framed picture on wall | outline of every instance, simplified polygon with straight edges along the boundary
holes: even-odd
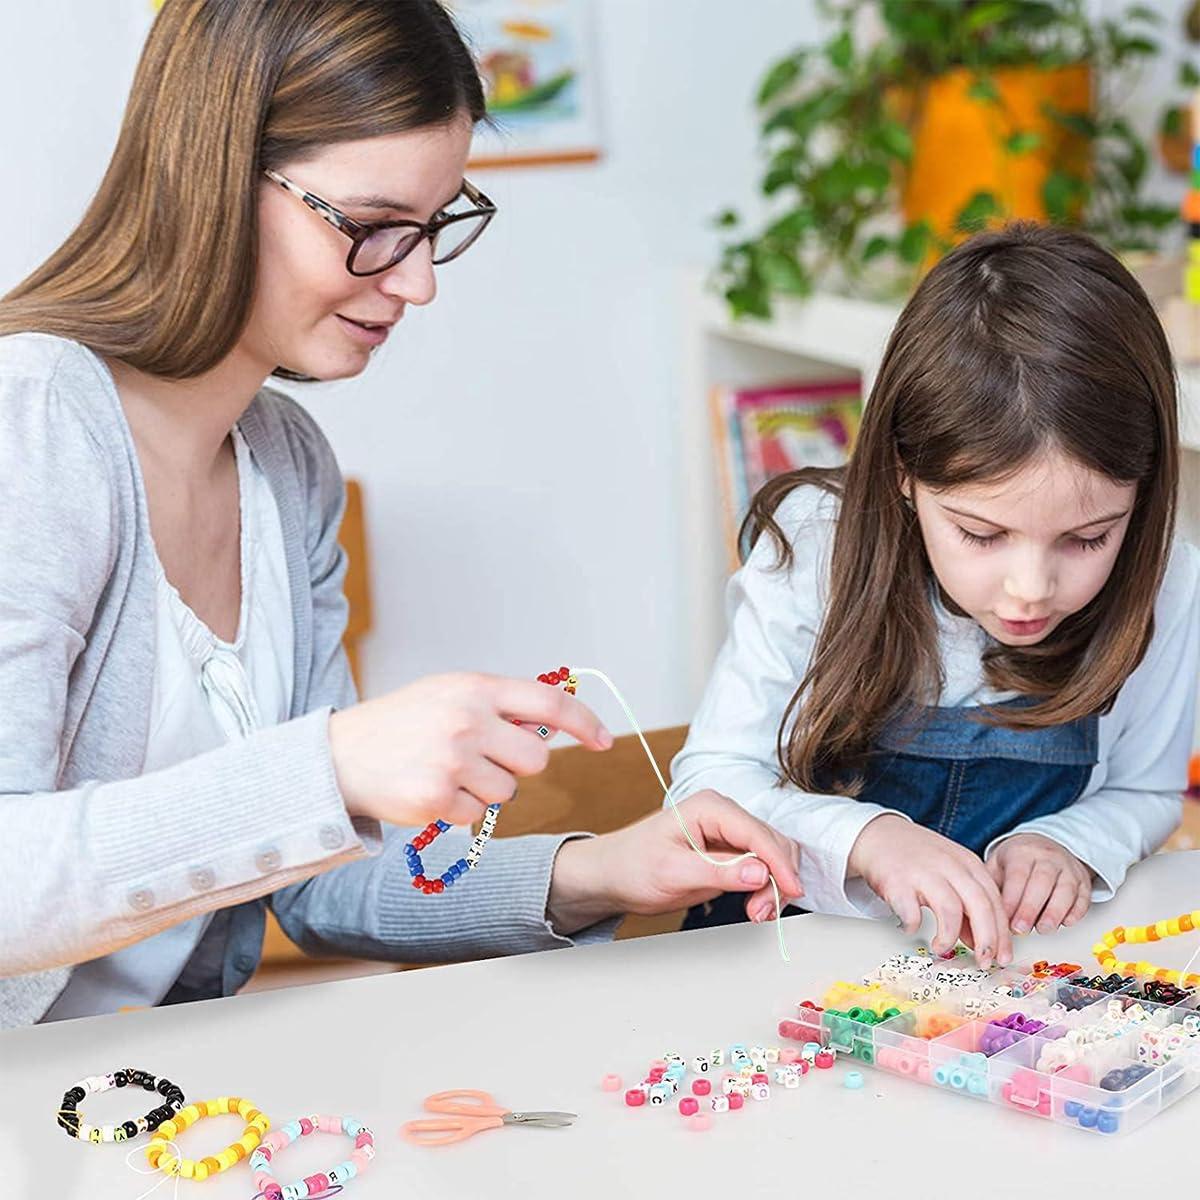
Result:
[[[593,0],[451,0],[451,7],[476,54],[487,91],[489,113],[499,128],[478,130],[472,153],[472,168],[591,161],[600,157]]]

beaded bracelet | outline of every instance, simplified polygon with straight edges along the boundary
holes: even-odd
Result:
[[[135,1138],[141,1133],[155,1130],[184,1106],[185,1098],[181,1089],[166,1078],[159,1079],[150,1073],[132,1068],[123,1068],[107,1075],[86,1077],[67,1090],[57,1117],[57,1124],[70,1136],[93,1143],[126,1141]],[[141,1086],[145,1091],[157,1092],[164,1097],[164,1103],[141,1117],[116,1125],[91,1126],[82,1121],[78,1106],[89,1094],[96,1094],[130,1085]]]
[[[1178,970],[1157,967],[1147,961],[1127,962],[1118,960],[1114,950],[1118,945],[1154,942],[1200,929],[1200,909],[1168,920],[1161,920],[1149,925],[1126,928],[1120,925],[1105,935],[1091,950],[1103,970],[1123,975],[1136,975],[1186,987],[1200,986],[1200,974],[1190,973],[1185,976]]]
[[[420,856],[422,850],[451,828],[450,824],[440,819],[431,823],[404,848],[413,887],[427,895],[442,893],[463,875],[477,866],[488,843],[493,835],[501,805],[495,803],[488,806],[483,817],[480,831],[473,840],[465,856],[450,865],[440,877],[428,878]],[[557,670],[537,676],[538,682],[554,686],[565,684],[565,691],[574,696],[579,680],[565,666]],[[535,732],[544,739],[550,736],[550,730],[545,726],[536,726]],[[513,720],[512,724],[521,725],[521,721]]]
[[[372,1130],[352,1118],[314,1115],[290,1122],[265,1137],[261,1146],[250,1156],[249,1165],[254,1174],[254,1184],[259,1190],[255,1200],[262,1196],[266,1200],[303,1200],[307,1197],[318,1197],[337,1190],[364,1171],[376,1154]],[[273,1156],[301,1137],[318,1132],[343,1133],[355,1140],[355,1149],[348,1158],[326,1172],[307,1177],[295,1183],[282,1186],[276,1180],[270,1166]]]
[[[269,1119],[248,1100],[236,1097],[221,1097],[217,1099],[189,1104],[159,1126],[146,1150],[147,1164],[168,1174],[199,1180],[204,1180],[230,1168],[256,1150],[262,1137],[270,1127]],[[247,1123],[241,1137],[214,1156],[208,1156],[198,1161],[182,1158],[168,1153],[167,1143],[201,1119],[231,1113],[241,1116]]]

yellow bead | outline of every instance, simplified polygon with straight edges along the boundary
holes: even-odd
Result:
[[[1153,975],[1154,971],[1153,965],[1147,961],[1143,960],[1137,963],[1135,967],[1135,974],[1145,976]]]
[[[199,1109],[194,1105],[188,1105],[177,1114],[176,1121],[182,1120],[186,1127],[190,1127],[199,1117]]]
[[[1115,948],[1118,943],[1115,935],[1110,932],[1110,933],[1104,935],[1103,944],[1107,947],[1111,949]]]
[[[1170,936],[1169,929],[1169,923],[1166,919],[1155,922],[1154,928],[1160,939],[1165,938]]]
[[[220,1097],[216,1100],[217,1112],[224,1114],[229,1112],[229,1097]]]
[[[209,1169],[207,1165],[202,1162],[197,1162],[194,1167],[193,1176],[197,1181],[201,1181],[206,1180],[209,1176]]]
[[[242,1098],[237,1107],[237,1114],[245,1119],[253,1110],[254,1106],[248,1099]]]
[[[164,1140],[170,1140],[174,1138],[178,1132],[178,1128],[173,1120],[167,1120],[160,1125],[158,1131]]]
[[[191,1159],[183,1159],[181,1163],[179,1174],[185,1178],[193,1178],[195,1168],[196,1164]]]
[[[229,1169],[238,1161],[236,1155],[227,1147],[220,1152],[216,1157],[224,1169]]]
[[[1189,914],[1194,927],[1200,930],[1200,910],[1194,910]]]
[[[248,1133],[243,1135],[239,1140],[239,1144],[243,1146],[249,1155],[259,1144],[259,1139],[257,1134]]]
[[[1173,937],[1178,936],[1182,933],[1179,923],[1179,918],[1173,918],[1167,922],[1168,931],[1166,936]]]
[[[164,1155],[159,1161],[158,1165],[160,1170],[169,1175],[177,1173],[178,1165],[178,1159],[170,1155]]]

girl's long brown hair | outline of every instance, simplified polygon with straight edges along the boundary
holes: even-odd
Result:
[[[166,0],[143,49],[117,145],[104,179],[78,227],[52,256],[0,301],[0,334],[34,331],[61,335],[156,376],[181,379],[203,374],[228,354],[243,331],[253,298],[258,242],[257,200],[264,170],[302,159],[323,145],[485,117],[484,96],[474,62],[450,17],[438,0]]]
[[[918,523],[901,490],[902,476],[936,489],[1004,478],[1051,447],[1117,482],[1138,484],[1134,510],[1112,574],[1097,597],[1037,645],[1019,648],[993,644],[983,656],[988,684],[1033,698],[1029,707],[987,713],[988,718],[1016,728],[1047,727],[1108,710],[1151,641],[1154,607],[1173,536],[1178,476],[1176,385],[1171,356],[1160,322],[1141,287],[1116,259],[1085,235],[1019,222],[968,240],[932,269],[906,306],[890,338],[851,458],[843,469],[793,471],[770,482],[757,494],[743,528],[744,544],[752,545],[765,530],[776,544],[781,569],[791,564],[791,549],[773,513],[794,488],[811,483],[840,495],[828,604],[807,674],[793,696],[779,730],[778,756],[787,781],[807,790],[856,790],[871,743],[886,720],[915,706],[936,703],[942,682],[930,568]]]

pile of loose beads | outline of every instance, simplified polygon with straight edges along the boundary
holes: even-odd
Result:
[[[790,1090],[798,1087],[802,1078],[814,1067],[827,1068],[833,1065],[834,1053],[811,1041],[802,1050],[737,1043],[728,1049],[720,1048],[691,1058],[691,1070],[696,1076],[690,1086],[691,1094],[680,1097],[677,1105],[680,1115],[692,1119],[692,1128],[708,1128],[708,1117],[699,1111],[704,1104],[713,1114],[741,1110],[747,1100],[765,1101],[770,1099],[772,1077],[777,1086]],[[625,1092],[625,1104],[630,1107],[663,1107],[673,1100],[685,1084],[688,1073],[688,1062],[680,1054],[669,1052],[650,1064],[647,1074],[641,1083]],[[725,1068],[717,1090],[714,1078]],[[703,1119],[701,1124],[694,1124],[698,1116]]]
[[[1069,1030],[1056,1040],[1047,1043],[1041,1051],[1036,1066],[1037,1071],[1052,1073],[1077,1062],[1089,1048],[1122,1036],[1151,1022],[1153,1014],[1134,1001],[1127,1008],[1121,997],[1114,996],[1107,1001],[1104,1016],[1092,1022]]]
[[[148,1165],[167,1174],[200,1180],[205,1180],[234,1166],[254,1152],[270,1125],[269,1119],[248,1100],[237,1097],[222,1097],[186,1105],[174,1117],[163,1122],[153,1135],[151,1143],[145,1150]],[[231,1113],[237,1115],[247,1122],[241,1137],[214,1156],[207,1156],[197,1161],[182,1158],[168,1153],[167,1143],[201,1119]]]
[[[70,1136],[94,1143],[127,1141],[142,1133],[155,1130],[183,1106],[185,1098],[181,1089],[167,1078],[159,1079],[147,1072],[132,1068],[124,1068],[106,1075],[86,1077],[71,1087],[64,1095],[57,1122]],[[130,1085],[141,1086],[145,1091],[158,1092],[165,1102],[141,1117],[116,1125],[91,1126],[82,1121],[78,1106],[87,1096]]]
[[[1152,1068],[1165,1065],[1185,1049],[1195,1045],[1200,1037],[1200,1014],[1190,1014],[1181,1021],[1157,1030],[1149,1029],[1142,1032],[1137,1045],[1136,1056],[1138,1062]]]
[[[979,1049],[984,1055],[989,1057],[1027,1037],[1046,1029],[1046,1022],[1026,1017],[1024,1013],[1016,1012],[1002,1018],[993,1018],[983,1029],[979,1038]]]
[[[452,827],[441,819],[432,822],[404,848],[413,888],[427,895],[443,893],[461,877],[477,866],[487,845],[494,833],[501,805],[497,803],[486,808],[479,833],[474,837],[465,856],[449,866],[440,876],[431,879],[426,875],[420,852]],[[555,671],[538,676],[538,681],[553,686],[566,683],[565,692],[574,695],[579,681],[565,666]],[[535,732],[545,740],[552,732],[545,726],[537,726]],[[520,721],[513,720],[513,724],[521,725]]]
[[[1060,991],[1060,1001],[1071,1011],[1082,1009],[1096,1001],[1095,992],[1111,994],[1123,992],[1137,981],[1131,976],[1123,976],[1112,972],[1109,976],[1098,975],[1089,979],[1084,973],[1069,979]],[[1149,999],[1143,996],[1138,998]]]
[[[1118,960],[1115,951],[1118,945],[1154,942],[1200,929],[1200,909],[1171,919],[1161,920],[1151,925],[1126,928],[1119,926],[1104,935],[1100,942],[1094,946],[1092,951],[1103,970],[1124,974],[1130,974],[1188,987],[1200,986],[1200,974],[1190,973],[1183,979],[1179,970],[1159,968],[1146,961],[1126,962]]]
[[[1160,980],[1150,980],[1138,988],[1132,990],[1127,994],[1132,998],[1172,1006],[1184,1004],[1191,1000],[1195,994],[1192,988],[1184,989],[1173,983]]]
[[[323,1195],[345,1184],[363,1172],[376,1155],[372,1130],[352,1118],[314,1115],[290,1122],[265,1137],[261,1146],[250,1155],[249,1165],[254,1174],[254,1183],[264,1200],[302,1200]],[[355,1148],[350,1157],[326,1172],[307,1177],[295,1183],[283,1186],[278,1183],[271,1169],[271,1161],[276,1154],[301,1137],[316,1132],[343,1134],[354,1139]]]

